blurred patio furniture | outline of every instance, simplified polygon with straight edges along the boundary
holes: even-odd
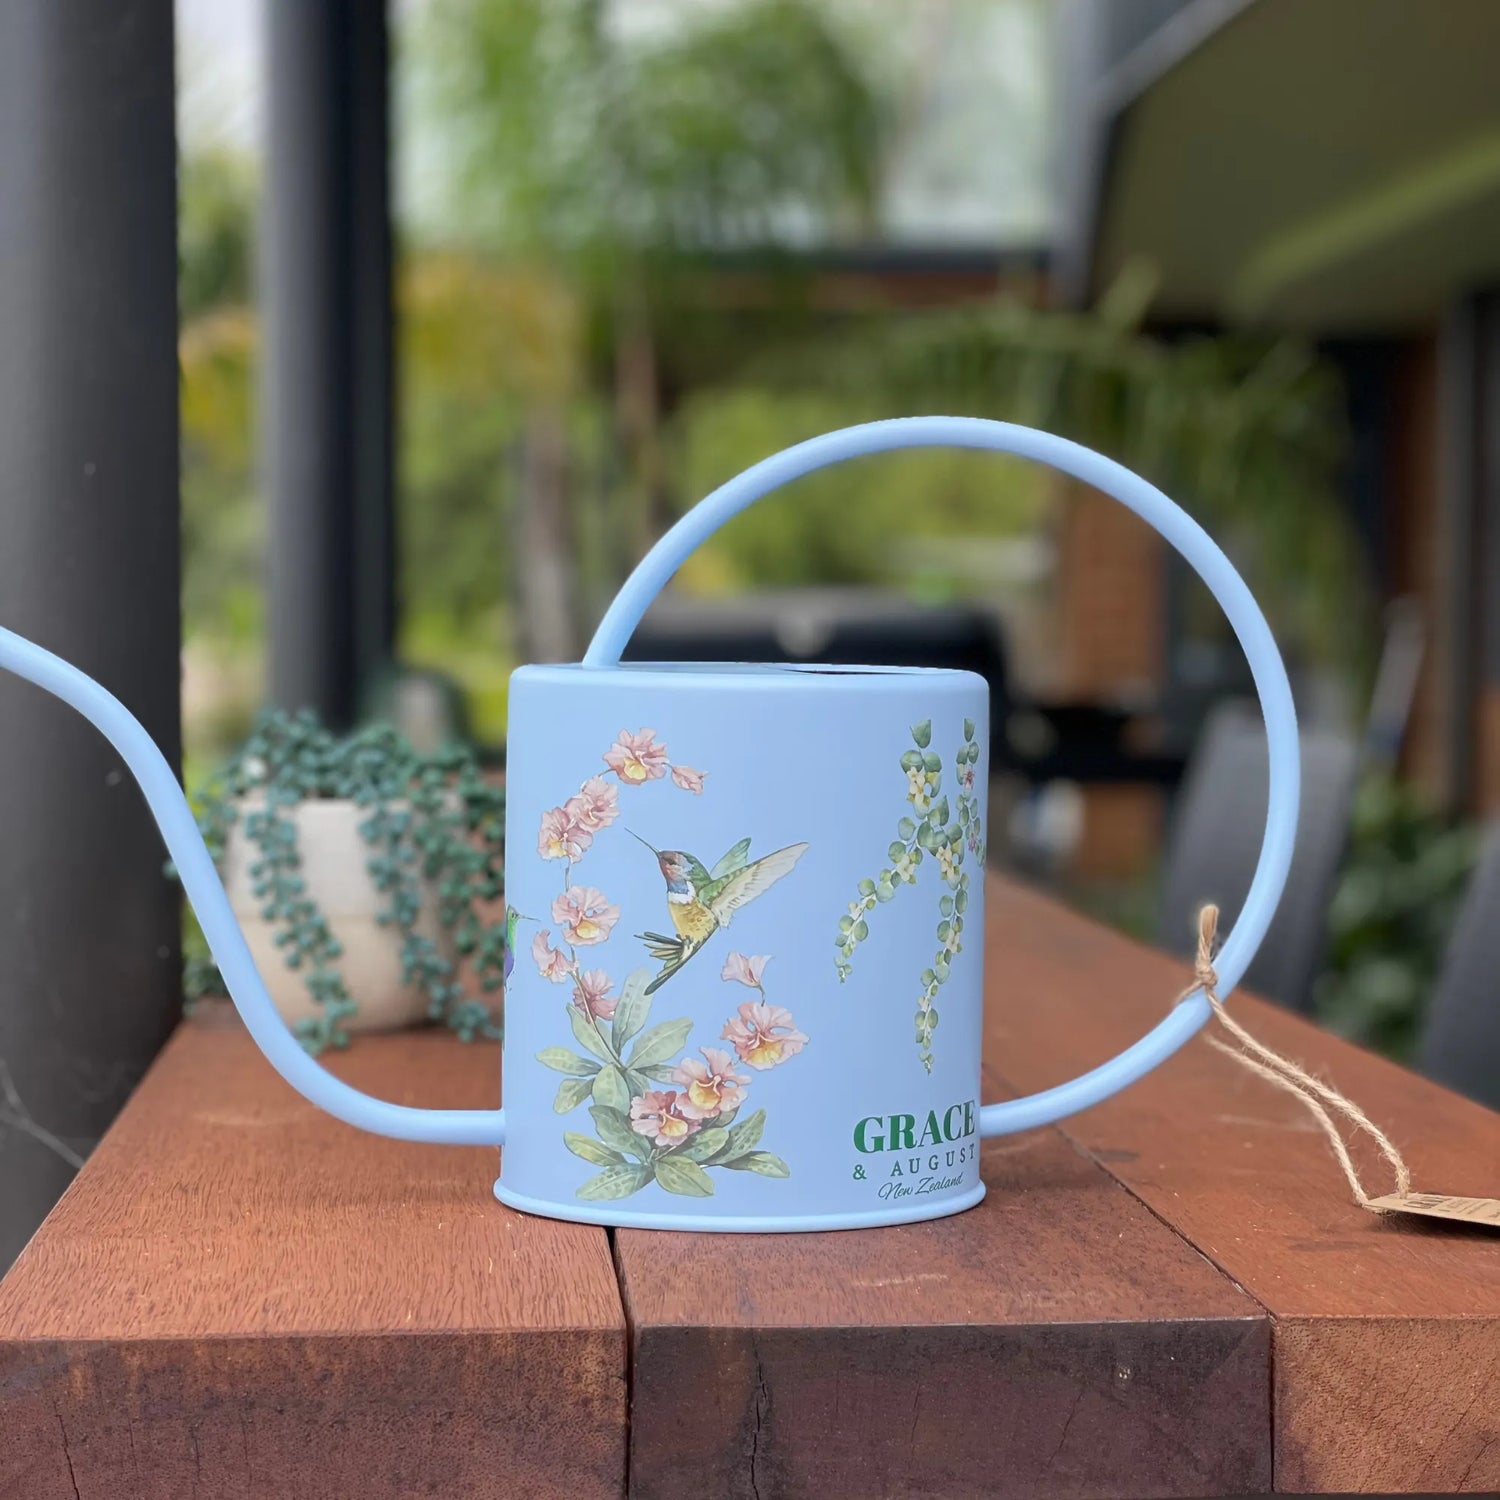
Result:
[[[1249,889],[1264,826],[1268,776],[1265,732],[1255,707],[1236,701],[1213,710],[1193,754],[1171,823],[1164,866],[1157,939],[1165,949],[1188,956],[1194,951],[1197,912],[1206,901],[1220,906],[1222,931],[1236,919]],[[1358,742],[1338,730],[1302,728],[1302,796],[1297,841],[1287,888],[1268,935],[1245,978],[1246,987],[1295,1011],[1308,1013],[1326,941],[1327,907],[1345,845],[1350,810],[1360,759]]]
[[[393,664],[375,674],[361,706],[361,722],[387,722],[402,733],[419,752],[429,755],[451,741],[473,741],[472,722],[461,685],[450,676],[432,669]]]
[[[1425,1075],[1490,1107],[1500,1107],[1500,989],[1496,976],[1500,958],[1500,822],[1491,825],[1450,939],[1427,1012],[1417,1054],[1417,1065]]]
[[[1367,764],[1391,770],[1396,766],[1410,721],[1426,647],[1426,631],[1419,598],[1404,595],[1390,603],[1385,612],[1385,637],[1368,708],[1364,736],[1364,753]]]

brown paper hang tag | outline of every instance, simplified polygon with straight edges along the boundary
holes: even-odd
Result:
[[[1319,1123],[1341,1167],[1357,1204],[1379,1214],[1406,1213],[1500,1230],[1500,1199],[1453,1196],[1412,1191],[1408,1166],[1392,1141],[1355,1103],[1299,1066],[1259,1042],[1232,1018],[1216,994],[1217,977],[1212,963],[1217,930],[1218,907],[1206,905],[1200,913],[1194,984],[1179,997],[1179,1002],[1201,991],[1221,1025],[1239,1045],[1231,1046],[1210,1035],[1204,1040],[1251,1071],[1297,1098]],[[1333,1114],[1337,1114],[1374,1142],[1393,1170],[1397,1190],[1377,1198],[1367,1194]]]
[[[1500,1229],[1500,1199],[1460,1197],[1426,1193],[1391,1194],[1370,1200],[1366,1206],[1379,1212],[1401,1212]]]

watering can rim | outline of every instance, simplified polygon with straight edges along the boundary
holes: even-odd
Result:
[[[580,663],[537,663],[520,665],[511,673],[511,682],[580,686],[612,679],[628,679],[632,685],[670,686],[691,682],[694,686],[778,688],[806,691],[826,690],[887,691],[894,681],[921,684],[923,688],[941,691],[989,689],[988,679],[977,673],[960,668],[788,662],[678,661],[629,662],[591,665]]]

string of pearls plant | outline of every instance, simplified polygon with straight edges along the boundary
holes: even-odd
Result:
[[[249,737],[193,800],[201,833],[220,868],[236,829],[255,849],[249,872],[260,915],[275,928],[275,944],[287,968],[299,972],[315,1011],[294,1024],[308,1052],[348,1045],[346,1023],[359,1009],[340,969],[343,948],[306,877],[294,813],[302,803],[339,798],[355,804],[369,879],[382,900],[376,921],[399,932],[401,981],[425,995],[428,1019],[444,1022],[463,1039],[500,1036],[498,993],[503,983],[507,931],[501,906],[505,804],[503,787],[485,776],[471,748],[453,745],[431,755],[419,753],[394,728],[372,727],[342,738],[323,728],[313,715],[268,711],[258,719]],[[189,1002],[226,991],[200,937],[190,944],[184,983]],[[446,942],[435,941],[423,911],[434,918]]]

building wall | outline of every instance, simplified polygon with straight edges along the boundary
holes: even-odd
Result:
[[[1057,653],[1056,695],[1059,699],[1111,702],[1134,696],[1153,697],[1163,684],[1165,660],[1165,549],[1159,535],[1119,503],[1078,483],[1061,484],[1056,607]],[[1110,785],[1083,788],[1082,836],[1074,856],[1072,874],[1083,879],[1129,879],[1147,872],[1156,856],[1162,836],[1163,799],[1159,790],[1150,786]]]
[[[1439,423],[1438,343],[1435,334],[1415,339],[1396,370],[1392,407],[1394,414],[1387,455],[1391,471],[1388,556],[1390,594],[1415,598],[1419,602],[1426,643],[1402,759],[1403,769],[1435,799],[1448,795],[1445,708],[1448,691],[1446,624],[1442,604],[1443,539]]]

